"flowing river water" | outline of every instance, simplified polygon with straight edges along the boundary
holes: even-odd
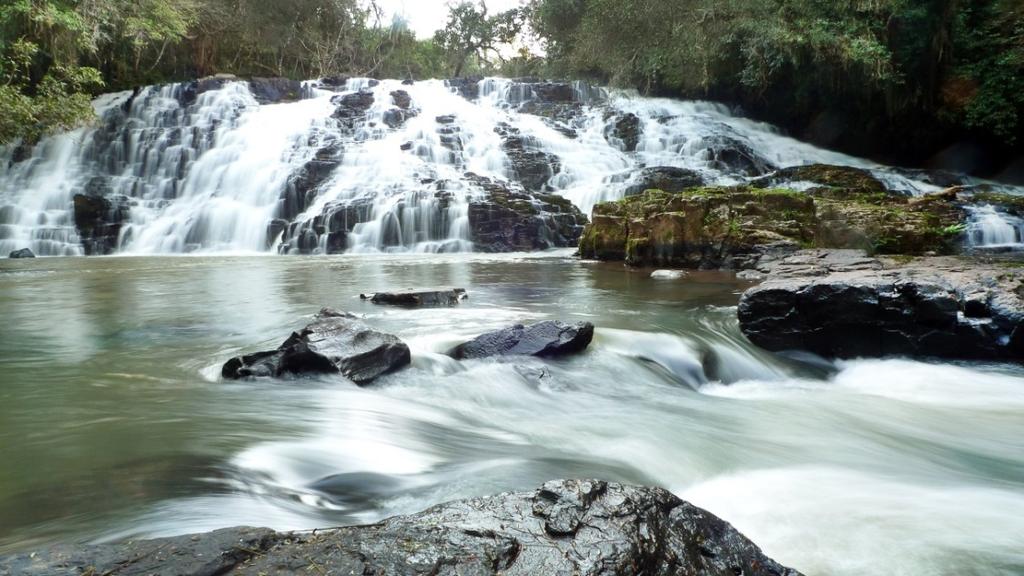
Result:
[[[936,363],[895,359],[825,363],[784,359],[755,349],[741,336],[734,316],[738,295],[747,285],[727,273],[695,272],[679,280],[653,279],[649,272],[578,261],[566,250],[529,255],[425,254],[297,257],[205,256],[62,258],[0,261],[0,538],[0,553],[56,543],[170,535],[243,524],[296,529],[369,522],[451,499],[533,487],[559,477],[590,477],[663,486],[730,521],[775,558],[810,575],[1010,575],[1024,572],[1024,369],[1008,365]],[[232,355],[276,346],[324,305],[363,314],[370,325],[403,338],[413,349],[413,365],[362,389],[339,377],[227,382],[218,379],[220,365]],[[596,323],[595,341],[585,354],[562,360],[514,359],[455,362],[440,352],[488,329],[547,318]],[[437,285],[466,287],[470,298],[455,308],[410,310],[373,306],[357,296],[376,289]]]

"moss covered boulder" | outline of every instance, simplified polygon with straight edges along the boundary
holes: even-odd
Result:
[[[870,187],[843,188],[835,187],[826,194],[814,194],[783,189],[738,186],[734,187],[699,187],[673,193],[656,190],[595,206],[591,224],[586,227],[580,242],[581,257],[603,260],[621,260],[633,266],[653,265],[698,268],[743,267],[745,259],[760,254],[768,246],[860,248],[879,253],[921,254],[926,252],[949,253],[955,250],[956,242],[963,230],[964,213],[953,195],[939,195],[916,199],[882,193]]]

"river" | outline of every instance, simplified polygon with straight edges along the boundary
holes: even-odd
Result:
[[[436,254],[343,255],[310,257],[202,256],[0,259],[0,508],[0,553],[57,543],[171,535],[242,524],[292,529],[363,523],[458,498],[533,487],[558,477],[589,477],[662,486],[732,522],[769,555],[810,575],[1010,575],[1024,572],[1024,369],[1006,365],[934,363],[896,359],[822,363],[781,359],[752,348],[739,333],[734,311],[743,283],[728,273],[693,272],[681,280],[650,279],[650,271],[577,261],[567,250],[528,255]],[[232,355],[276,346],[324,305],[363,314],[370,325],[402,337],[413,349],[413,365],[361,389],[339,377],[227,382],[218,379],[219,366]],[[586,354],[563,360],[514,359],[455,362],[440,353],[488,329],[547,318],[596,323],[596,338]],[[457,308],[408,310],[373,306],[358,295],[376,289],[439,285],[465,287],[471,296]]]

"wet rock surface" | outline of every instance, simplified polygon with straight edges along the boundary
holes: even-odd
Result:
[[[587,218],[570,200],[554,194],[540,193],[529,193],[521,188],[467,172],[466,178],[486,191],[484,195],[471,198],[468,209],[470,236],[474,244],[474,250],[482,252],[501,252],[541,250],[550,248],[576,246],[587,222]]]
[[[28,248],[24,248],[16,250],[10,252],[8,257],[12,259],[19,259],[36,258],[35,254]]]
[[[1022,361],[1024,354],[1024,268],[1018,262],[959,257],[930,257],[903,261],[868,257],[861,251],[808,250],[763,260],[759,270],[768,280],[742,294],[738,312],[741,329],[753,343],[769,350],[805,350],[827,357],[851,358],[896,355]]]
[[[392,292],[378,292],[368,296],[361,294],[362,298],[370,300],[373,304],[392,305],[406,307],[441,307],[457,305],[467,297],[466,290],[461,288],[439,290],[415,290]]]
[[[249,80],[250,91],[259,104],[269,104],[298,101],[302,96],[302,85],[299,81],[281,77],[266,78],[256,77]]]
[[[626,188],[625,196],[634,196],[650,189],[660,190],[666,192],[676,192],[704,185],[704,179],[698,172],[683,168],[663,166],[657,167],[645,168],[632,178],[633,182]]]
[[[74,219],[84,251],[86,255],[103,255],[112,253],[117,249],[119,236],[123,226],[129,219],[130,206],[131,200],[125,196],[115,195],[108,196],[77,194],[73,197]]]
[[[632,113],[627,113],[615,117],[610,124],[606,126],[605,137],[609,142],[615,142],[621,144],[621,149],[626,152],[635,152],[642,134],[642,124],[640,118],[636,115]]]
[[[471,359],[505,355],[525,355],[547,357],[571,354],[581,352],[588,347],[593,337],[594,325],[588,322],[569,324],[558,321],[544,321],[526,326],[518,325],[484,334],[453,349],[449,354],[456,359]]]
[[[254,353],[230,359],[222,368],[222,376],[228,380],[255,377],[278,377],[286,374],[325,373],[338,372],[358,384],[365,384],[382,375],[408,365],[412,359],[408,346],[395,336],[375,331],[351,314],[326,308],[315,316],[314,321],[301,330],[294,333],[276,350]]]
[[[510,493],[443,504],[414,515],[394,517],[377,524],[303,533],[280,533],[258,528],[231,528],[198,535],[87,546],[57,546],[37,553],[0,557],[0,575],[40,576],[60,573],[79,574],[271,575],[286,574],[464,575],[563,575],[638,574],[713,576],[800,576],[796,571],[776,563],[728,523],[662,489],[625,485],[595,480],[559,480],[546,483],[537,490]]]

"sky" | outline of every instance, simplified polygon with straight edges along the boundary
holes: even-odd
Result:
[[[404,17],[418,38],[425,39],[431,37],[435,31],[443,27],[446,21],[449,7],[451,0],[377,0],[378,5],[386,12],[385,21],[390,21],[391,15],[398,15]],[[521,0],[487,0],[486,4],[490,13],[492,14],[520,6],[522,2]]]

